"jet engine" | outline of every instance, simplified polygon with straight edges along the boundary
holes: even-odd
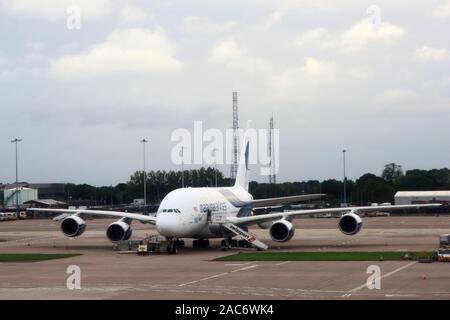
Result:
[[[286,220],[283,219],[278,221],[274,222],[270,228],[270,235],[273,241],[280,242],[285,242],[291,239],[295,233],[295,229],[292,223]]]
[[[358,233],[361,230],[362,226],[362,219],[353,211],[350,212],[341,216],[341,217],[339,221],[339,228],[342,233],[346,235],[354,235]]]
[[[65,236],[70,237],[75,237],[79,236],[83,234],[86,228],[86,224],[85,221],[78,216],[76,215],[72,215],[70,216],[65,218],[61,223],[61,230]]]
[[[127,240],[131,237],[132,231],[130,225],[122,220],[119,220],[109,225],[106,231],[106,234],[109,240],[113,242],[117,242],[123,240]]]

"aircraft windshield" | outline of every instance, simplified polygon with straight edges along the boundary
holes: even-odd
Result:
[[[181,213],[179,209],[163,209],[162,212],[165,213]]]

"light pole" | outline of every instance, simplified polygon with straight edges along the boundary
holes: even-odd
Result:
[[[10,142],[15,144],[15,166],[16,164],[15,171],[16,171],[15,173],[16,197],[16,204],[17,218],[19,215],[19,200],[18,177],[18,143],[22,141],[22,139],[15,138],[14,140],[10,140],[12,141]]]
[[[214,148],[213,151],[215,159],[215,185],[216,189],[218,187],[217,180],[217,148]]]
[[[346,154],[347,150],[345,149],[342,150],[343,156],[343,171],[344,175],[343,188],[343,202],[346,206],[347,202],[346,193]]]
[[[111,183],[110,188],[110,195],[111,211],[113,207],[113,187]]]
[[[182,163],[181,162],[182,168],[182,188],[186,187],[185,186],[184,175],[184,147],[181,147],[181,151]]]
[[[146,190],[146,152],[145,147],[147,142],[148,142],[145,138],[141,140],[141,142],[143,145],[143,186],[144,204],[144,212],[145,214],[146,204],[146,195],[147,197]]]

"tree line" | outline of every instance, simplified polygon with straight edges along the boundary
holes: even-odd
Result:
[[[346,180],[346,186],[347,202],[357,205],[362,205],[373,202],[393,202],[395,192],[401,191],[450,190],[450,170],[447,168],[427,170],[414,169],[403,172],[402,167],[394,163],[386,164],[380,175],[369,173],[364,174],[356,180]],[[287,182],[275,184],[250,182],[249,190],[255,199],[262,198],[279,197],[307,193],[322,193],[327,194],[325,200],[331,204],[336,205],[343,201],[344,180],[329,179],[324,181],[312,180],[297,182]],[[128,182],[112,186],[95,187],[87,184],[76,185],[67,183],[65,190],[67,199],[80,200],[91,200],[95,199],[104,204],[122,204],[129,203],[138,198],[143,198],[143,190],[144,172],[138,170],[130,178]],[[181,187],[182,177],[182,171],[171,171],[159,170],[146,173],[147,202],[157,204],[171,191]],[[216,170],[209,167],[184,171],[185,187],[215,187]],[[232,181],[221,172],[217,170],[217,186],[232,186]]]

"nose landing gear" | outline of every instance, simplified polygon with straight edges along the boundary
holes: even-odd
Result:
[[[170,254],[177,254],[179,249],[182,248],[184,248],[185,245],[183,240],[175,239],[168,239],[167,248],[167,253]]]

